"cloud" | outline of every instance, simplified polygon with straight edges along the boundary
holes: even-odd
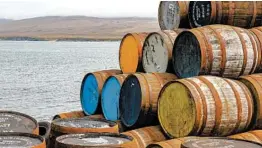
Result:
[[[0,17],[5,18],[20,19],[34,17],[42,16],[59,15],[81,15],[103,17],[115,17],[130,16],[153,17],[157,17],[157,13],[159,2],[158,0],[0,0]]]

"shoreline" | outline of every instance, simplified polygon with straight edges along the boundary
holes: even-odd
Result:
[[[104,38],[106,39],[100,38],[95,39],[97,38],[46,38],[30,37],[0,37],[0,41],[47,41],[64,42],[106,42],[104,41],[109,42],[121,41],[122,40],[117,38],[115,39],[110,39]]]

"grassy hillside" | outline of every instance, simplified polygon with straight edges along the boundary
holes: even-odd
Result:
[[[125,33],[132,32],[150,32],[160,30],[156,18],[100,18],[80,16],[70,16],[66,17],[56,16],[50,17],[40,17],[36,18],[13,21],[7,21],[4,23],[0,23],[0,38],[16,40],[30,39],[34,40],[34,38],[38,39],[51,40],[98,40],[118,40],[122,38]]]

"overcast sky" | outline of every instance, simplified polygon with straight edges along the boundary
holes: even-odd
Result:
[[[159,4],[159,0],[0,0],[0,18],[15,19],[20,19],[36,17],[42,16],[67,15],[80,15],[102,17],[115,17],[130,16],[153,17],[157,17],[158,6]]]

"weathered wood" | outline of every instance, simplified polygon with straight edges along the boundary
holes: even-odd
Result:
[[[150,33],[146,39],[143,48],[143,53],[142,62],[144,71],[148,73],[156,72],[161,73],[168,72],[172,72],[172,53],[174,42],[177,36],[182,30],[181,29],[177,29],[175,30],[165,30],[157,32]]]
[[[161,1],[159,6],[158,13],[158,20],[161,30],[173,30],[179,28],[189,28],[188,13],[188,9],[189,1]]]
[[[212,75],[233,78],[238,78],[239,76],[251,74],[255,72],[261,64],[261,55],[260,46],[257,42],[255,35],[249,31],[241,28],[231,26],[223,25],[210,25],[203,27],[197,28],[182,32],[178,37],[174,45],[173,56],[173,60],[174,70],[177,76],[183,78],[191,77],[201,75]]]
[[[206,136],[224,136],[245,131],[250,128],[253,112],[253,108],[254,106],[250,92],[246,86],[240,82],[233,80],[211,76],[203,76],[199,77],[177,80],[166,85],[162,90],[159,96],[159,106],[158,115],[160,123],[165,132],[172,138],[177,138],[187,136],[195,136],[199,135]]]
[[[194,28],[195,27],[199,27],[212,24],[224,24],[241,27],[246,28],[251,28],[256,26],[260,26],[262,23],[262,2],[256,1],[221,1],[191,1],[189,5],[189,18],[190,26]]]

